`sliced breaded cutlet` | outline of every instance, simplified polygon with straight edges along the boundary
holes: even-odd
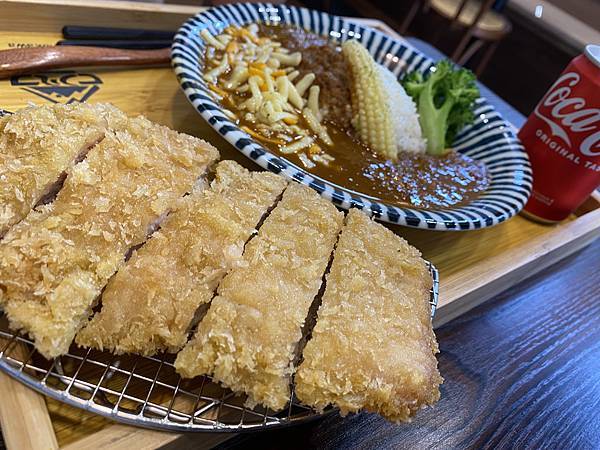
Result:
[[[255,227],[281,194],[287,183],[283,178],[269,172],[251,172],[232,161],[222,161],[216,168],[216,176],[209,189],[185,197],[146,244],[134,253],[127,263],[110,281],[103,293],[101,310],[76,337],[76,342],[80,345],[122,353],[136,353],[150,355],[162,350],[176,352],[184,346],[196,309],[211,300],[220,281],[230,270],[241,264],[244,245],[255,231]]]
[[[23,221],[11,228],[0,245],[0,305],[6,313],[12,328],[26,331],[35,341],[36,349],[49,358],[65,353],[76,333],[88,317],[91,307],[110,277],[122,266],[128,249],[143,242],[152,226],[169,211],[181,196],[192,189],[195,182],[218,157],[216,149],[201,140],[175,132],[141,118],[128,119],[126,128],[118,131],[107,131],[103,140],[89,152],[87,158],[72,168],[54,202],[31,212]]]
[[[343,215],[329,202],[305,186],[293,183],[285,191],[282,199],[263,223],[258,233],[246,246],[243,257],[243,264],[230,272],[219,285],[218,293],[192,339],[178,355],[175,362],[176,369],[185,378],[209,373],[214,379],[235,391],[248,393],[248,405],[259,403],[275,410],[281,410],[289,400],[292,363],[297,345],[302,336],[302,327],[312,302],[319,290],[332,251],[343,222]]]
[[[110,123],[113,127],[122,125],[127,117],[111,105],[78,103],[69,105],[58,104],[28,107],[3,118],[0,122],[0,238],[13,225],[23,219],[36,204],[46,195],[50,193],[65,171],[74,165],[83,156],[87,150],[101,139]]]
[[[415,248],[386,228],[374,222],[359,210],[350,210],[337,245],[318,315],[317,323],[303,352],[303,360],[295,375],[296,396],[305,404],[321,409],[331,404],[339,407],[342,414],[364,410],[378,413],[393,422],[406,421],[422,406],[432,404],[439,399],[439,386],[442,381],[435,356],[438,348],[431,322],[429,299],[432,280],[425,262]]]

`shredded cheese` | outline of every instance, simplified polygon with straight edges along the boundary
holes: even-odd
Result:
[[[209,68],[204,75],[210,90],[230,105],[235,105],[245,120],[254,125],[240,127],[258,141],[277,145],[282,154],[297,154],[305,168],[315,167],[315,162],[327,164],[334,159],[323,150],[323,146],[332,146],[333,142],[322,119],[319,103],[320,88],[315,73],[306,73],[299,80],[300,72],[296,67],[302,62],[302,53],[291,52],[273,39],[258,36],[258,25],[252,24],[246,27],[229,26],[216,38],[206,29],[200,33],[207,45],[207,61]],[[223,110],[228,118],[237,119],[236,114],[229,110]]]

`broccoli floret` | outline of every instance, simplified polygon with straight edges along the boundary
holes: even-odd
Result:
[[[424,136],[427,140],[427,153],[434,155],[443,155],[451,145],[458,132],[466,125],[473,122],[474,118],[473,109],[473,103],[480,95],[473,73],[467,69],[454,67],[450,61],[444,60],[437,63],[425,76],[418,72],[413,72],[405,76],[402,83],[406,91],[415,101],[419,115],[419,120]]]

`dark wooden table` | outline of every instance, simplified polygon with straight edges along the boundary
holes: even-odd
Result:
[[[336,415],[314,423],[286,430],[237,437],[221,445],[220,449],[248,448],[265,450],[321,448],[325,449],[368,448],[444,449],[489,448],[514,449],[600,449],[600,239],[588,247],[437,330],[440,345],[439,366],[445,381],[440,402],[434,407],[421,411],[411,424],[394,425],[373,414],[361,414],[342,418]]]

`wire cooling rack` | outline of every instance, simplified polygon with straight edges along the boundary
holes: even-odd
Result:
[[[123,423],[155,429],[172,431],[239,432],[288,426],[320,417],[336,410],[330,407],[321,413],[300,404],[292,393],[288,406],[284,411],[276,413],[259,406],[251,409],[244,406],[246,398],[221,387],[208,377],[197,377],[193,379],[182,379],[175,371],[173,364],[175,355],[165,354],[154,357],[145,357],[133,355],[117,356],[104,352],[72,346],[69,353],[53,360],[46,360],[35,349],[32,341],[27,337],[9,330],[6,317],[0,313],[0,370],[45,395],[65,403]],[[437,304],[439,283],[438,272],[431,263],[429,267],[433,280],[430,301],[433,316]]]

